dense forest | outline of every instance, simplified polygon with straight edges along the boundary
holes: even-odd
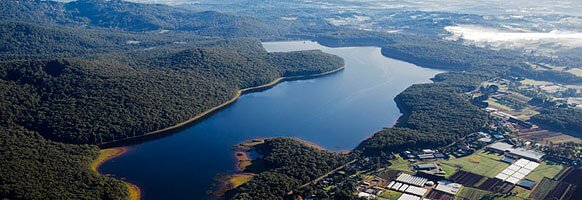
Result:
[[[89,164],[98,156],[99,150],[96,146],[65,144],[46,140],[37,133],[18,126],[7,126],[3,124],[0,128],[0,170],[0,198],[5,199],[126,199],[128,194],[126,186],[119,181],[112,178],[96,174],[89,170]]]
[[[319,34],[313,39],[323,44],[329,46],[378,46],[382,48],[382,54],[388,57],[394,58],[402,60],[426,67],[454,71],[477,71],[488,74],[495,74],[505,77],[525,77],[537,80],[541,80],[555,82],[565,84],[582,84],[582,78],[566,72],[533,70],[525,61],[538,60],[542,58],[524,55],[519,51],[503,49],[497,51],[464,44],[460,41],[447,41],[435,36],[397,33],[364,32],[351,30],[335,30],[332,32],[325,32]]]
[[[477,131],[485,126],[489,121],[488,115],[476,106],[470,103],[469,98],[464,93],[476,89],[478,83],[485,80],[490,77],[480,74],[472,72],[453,72],[440,74],[433,79],[435,83],[413,85],[397,96],[395,100],[400,109],[403,114],[399,119],[394,128],[387,128],[375,134],[370,138],[365,140],[355,149],[354,153],[362,153],[367,156],[377,156],[377,155],[394,153],[407,148],[407,149],[416,147],[420,148],[444,146],[451,143],[455,140]],[[473,81],[465,81],[470,78]]]
[[[267,38],[278,36],[278,26],[252,18],[234,16],[213,12],[195,12],[159,5],[136,4],[119,1],[83,1],[68,3],[45,1],[20,1],[2,0],[0,6],[0,44],[0,145],[1,164],[0,175],[0,198],[17,199],[126,199],[128,194],[126,186],[118,180],[92,173],[88,166],[99,153],[97,146],[80,144],[98,144],[139,135],[178,123],[232,98],[238,89],[264,84],[282,76],[305,75],[330,71],[343,66],[343,59],[317,51],[281,53],[267,53],[255,38],[239,39],[234,38],[263,35]],[[195,24],[179,22],[187,19],[197,19]]]
[[[41,61],[17,61],[0,63],[0,83],[3,89],[2,102],[4,108],[1,112],[16,123],[39,133],[51,140],[69,143],[99,144],[135,136],[176,124],[222,103],[233,97],[238,89],[264,84],[284,75],[302,75],[330,71],[343,65],[341,58],[315,51],[269,54],[256,42],[241,43],[239,49],[233,42],[227,47],[207,47],[188,49],[170,53],[166,52],[151,51],[135,56],[129,61],[102,56],[97,59],[64,59]]]
[[[227,198],[232,199],[284,199],[288,192],[294,189],[300,185],[324,174],[331,170],[348,162],[348,158],[346,155],[330,152],[312,147],[292,138],[273,138],[267,139],[264,143],[256,145],[254,148],[262,157],[254,160],[252,165],[260,165],[260,167],[249,166],[250,172],[259,173],[248,182],[227,193]]]
[[[548,107],[550,108],[545,108],[540,111],[540,114],[532,116],[530,119],[530,121],[542,127],[550,130],[563,131],[569,133],[575,133],[578,138],[582,135],[581,131],[582,129],[582,110],[574,108],[570,108]]]
[[[125,199],[128,195],[125,187],[120,181],[89,172],[88,165],[98,152],[97,144],[136,136],[180,122],[230,99],[238,89],[263,84],[282,76],[305,75],[330,71],[344,65],[340,58],[317,51],[267,53],[257,41],[295,38],[315,40],[329,46],[380,46],[384,55],[404,60],[428,67],[456,71],[437,75],[432,83],[412,86],[395,98],[404,115],[394,128],[382,130],[361,144],[355,151],[370,155],[401,150],[404,145],[420,144],[431,146],[443,145],[480,128],[488,121],[486,115],[468,102],[464,92],[476,89],[476,83],[495,76],[525,77],[571,84],[581,83],[582,78],[567,73],[532,70],[523,62],[531,58],[512,51],[495,51],[425,36],[344,29],[327,24],[303,25],[276,19],[271,20],[206,11],[201,12],[155,4],[140,4],[114,0],[82,0],[66,3],[40,0],[24,1],[0,0],[0,157],[0,198],[17,199]],[[247,183],[228,194],[242,200],[249,197],[281,198],[283,193],[347,161],[345,156],[314,149],[292,140],[276,138],[258,148],[265,157],[261,160],[269,167]],[[548,126],[579,130],[579,112],[549,109],[531,119]]]
[[[120,0],[80,0],[67,3],[40,0],[26,1],[0,0],[0,11],[4,14],[0,15],[0,20],[14,20],[24,22],[40,22],[79,27],[84,26],[100,28],[109,28],[134,32],[160,31],[162,30],[187,31],[200,36],[239,37],[276,37],[286,29],[291,29],[290,25],[280,24],[285,22],[280,20],[276,23],[243,16],[237,16],[211,11],[200,12],[159,4],[145,4],[133,3]]]

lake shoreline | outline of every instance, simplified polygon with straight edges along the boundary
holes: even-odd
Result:
[[[263,91],[286,81],[301,80],[315,78],[333,74],[345,70],[345,65],[333,70],[316,74],[281,77],[274,80],[266,84],[247,88],[244,88],[237,91],[234,97],[227,101],[206,111],[205,111],[177,124],[141,135],[99,144],[98,147],[106,149],[127,146],[145,141],[149,141],[152,139],[158,139],[154,136],[160,136],[162,137],[176,132],[207,118],[208,117],[236,102],[242,95],[250,93]]]
[[[93,172],[98,174],[107,176],[108,175],[102,174],[99,170],[100,166],[106,162],[107,162],[126,153],[128,149],[124,147],[117,147],[115,148],[103,149],[99,151],[99,156],[90,164],[90,168]],[[129,194],[129,199],[132,200],[139,200],[141,196],[141,192],[140,188],[136,185],[132,183],[126,181],[122,181],[126,186],[128,188]]]
[[[234,153],[236,160],[235,169],[239,172],[232,174],[228,175],[218,178],[219,187],[212,192],[215,197],[219,197],[223,195],[227,192],[245,183],[257,174],[250,172],[245,172],[246,167],[250,166],[256,158],[252,158],[249,153],[256,145],[263,144],[267,140],[279,138],[288,138],[297,141],[306,146],[317,150],[345,154],[349,153],[349,151],[336,152],[324,148],[316,144],[300,138],[296,137],[265,137],[263,138],[258,138],[244,141],[234,145],[233,147]]]
[[[127,141],[166,133],[172,133],[184,127],[204,119],[209,116],[234,103],[243,95],[249,93],[261,91],[271,88],[282,82],[296,80],[315,78],[328,75],[339,72],[345,69],[345,65],[333,70],[316,74],[295,76],[283,77],[278,78],[266,84],[253,87],[245,88],[238,90],[235,96],[226,102],[223,103],[195,116],[187,120],[166,128],[147,133],[139,136],[97,145],[101,148],[105,147],[109,147],[105,149],[101,150],[98,158],[91,163],[90,169],[96,173],[103,175],[99,171],[99,167],[106,162],[107,162],[126,153],[128,149],[123,146],[127,146]],[[131,200],[137,200],[141,198],[141,189],[136,185],[126,181],[121,181],[128,186]],[[109,146],[109,144],[113,144],[113,146]]]

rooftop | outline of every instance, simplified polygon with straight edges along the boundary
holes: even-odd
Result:
[[[503,142],[496,142],[490,145],[488,145],[488,147],[493,149],[501,151],[505,151],[510,149],[513,148],[513,145]]]
[[[454,195],[459,191],[462,185],[458,183],[443,182],[439,182],[439,184],[434,188],[439,191],[440,191]]]
[[[427,164],[420,164],[416,165],[416,168],[421,169],[430,169],[438,167],[434,164],[429,163]]]
[[[509,149],[510,153],[523,157],[529,158],[535,160],[539,160],[546,154],[539,152],[522,148],[516,148],[514,149]]]

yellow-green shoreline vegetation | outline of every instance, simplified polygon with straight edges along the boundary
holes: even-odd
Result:
[[[140,200],[141,198],[141,192],[140,188],[136,185],[125,181],[123,181],[126,185],[128,187],[129,193],[129,200]]]
[[[247,182],[225,193],[226,198],[238,198],[251,197],[261,199],[276,199],[287,195],[288,192],[294,190],[302,184],[306,183],[348,162],[348,157],[344,154],[328,151],[314,144],[295,138],[266,138],[247,141],[237,145],[252,149],[261,156],[252,161],[252,165],[246,168],[244,172],[256,174],[249,179],[234,177]],[[227,181],[233,182],[232,178]]]
[[[95,172],[99,174],[99,167],[104,163],[116,157],[120,156],[125,153],[127,149],[123,147],[119,147],[115,148],[102,149],[99,151],[99,155],[91,164],[90,169]]]
[[[115,148],[101,149],[97,158],[91,163],[90,168],[94,173],[99,174],[101,175],[99,171],[99,167],[104,163],[110,160],[122,155],[127,152],[127,148],[123,147],[117,147]],[[128,190],[129,194],[129,199],[132,200],[139,200],[141,197],[141,192],[140,188],[136,185],[131,183],[124,180],[122,182],[124,183]],[[104,174],[105,177],[108,174]]]

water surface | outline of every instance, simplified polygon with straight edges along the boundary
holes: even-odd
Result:
[[[106,163],[100,169],[102,173],[109,173],[118,178],[123,178],[141,187],[143,199],[199,199],[207,197],[206,193],[213,183],[213,178],[216,174],[233,172],[235,163],[232,146],[245,140],[264,137],[287,136],[297,137],[314,143],[331,150],[348,150],[376,131],[394,124],[400,114],[393,99],[399,93],[412,84],[429,82],[432,77],[441,71],[418,67],[413,64],[384,57],[380,52],[380,48],[371,47],[328,48],[313,42],[297,41],[293,42],[275,42],[262,44],[269,51],[289,51],[317,49],[345,58],[346,67],[343,71],[330,75],[313,79],[284,82],[268,90],[244,95],[235,103],[205,120],[176,134],[156,140],[128,147],[129,151],[125,154]]]

